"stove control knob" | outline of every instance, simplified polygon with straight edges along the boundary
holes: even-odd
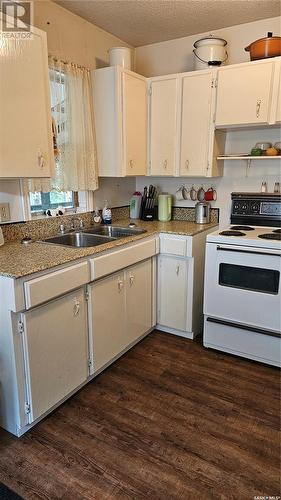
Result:
[[[244,202],[243,203],[241,207],[242,213],[247,213],[249,208],[248,203]]]
[[[260,209],[259,203],[255,202],[253,203],[252,203],[250,208],[252,213],[257,214],[259,213],[259,209]]]

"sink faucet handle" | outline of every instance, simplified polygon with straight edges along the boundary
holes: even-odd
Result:
[[[82,229],[84,228],[84,223],[82,219],[79,219],[79,228]]]

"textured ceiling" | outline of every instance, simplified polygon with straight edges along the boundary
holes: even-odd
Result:
[[[262,19],[280,15],[280,0],[56,0],[57,3],[101,28],[113,34],[133,46],[139,46],[186,36]]]

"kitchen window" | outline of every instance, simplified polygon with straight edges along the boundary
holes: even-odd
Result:
[[[37,215],[51,209],[63,208],[67,210],[76,210],[79,206],[79,211],[92,210],[92,194],[98,187],[97,162],[96,157],[95,134],[92,105],[92,95],[90,70],[71,63],[61,61],[49,56],[49,75],[54,155],[54,172],[51,179],[26,179],[22,181],[22,193],[27,196],[25,200],[25,210],[28,217]]]
[[[75,202],[75,193],[71,191],[64,192],[56,191],[53,191],[45,193],[41,192],[30,193],[29,197],[30,201],[30,208],[31,214],[35,214],[45,212],[49,209],[55,209],[59,207],[66,209],[73,209],[76,207]]]

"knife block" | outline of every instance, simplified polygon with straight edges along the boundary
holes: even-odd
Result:
[[[155,208],[147,208],[145,207],[142,214],[141,219],[142,220],[149,221],[153,221],[155,217]]]

